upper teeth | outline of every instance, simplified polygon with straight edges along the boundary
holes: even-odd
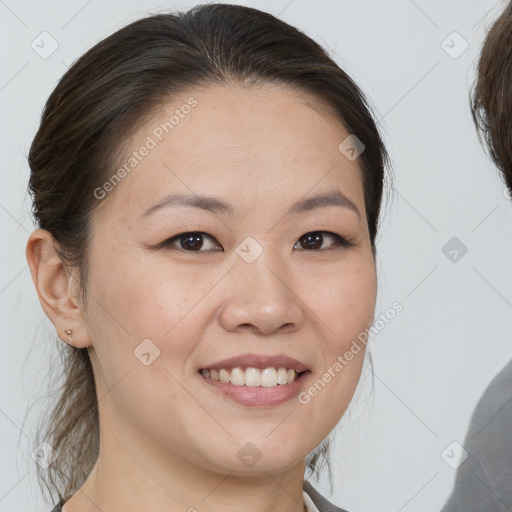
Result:
[[[205,369],[201,370],[202,375],[208,378],[239,386],[255,386],[272,387],[279,384],[281,385],[293,382],[297,376],[297,372],[293,369],[280,368],[276,369],[272,367],[261,369],[249,367],[244,370],[240,367],[236,367],[231,369]]]

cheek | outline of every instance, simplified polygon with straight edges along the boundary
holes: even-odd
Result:
[[[358,337],[370,327],[374,316],[377,287],[375,267],[372,260],[354,260],[354,263],[340,266],[340,271],[331,273],[327,276],[321,276],[309,290],[306,295],[315,299],[307,304],[317,318],[323,333],[318,339],[320,363],[316,376],[317,380],[312,383],[314,389],[310,388],[302,403],[307,403],[309,399],[315,410],[322,410],[329,419],[326,424],[332,425],[339,420],[352,398],[360,377],[364,360],[366,344]]]
[[[347,262],[325,275],[321,274],[314,279],[304,279],[300,296],[306,298],[305,302],[314,312],[325,328],[327,343],[326,352],[342,348],[370,325],[373,320],[377,289],[377,284],[375,268],[372,260],[358,260],[354,258],[354,262]]]
[[[94,340],[95,364],[95,374],[99,379],[100,394],[109,397],[103,403],[105,415],[113,413],[105,410],[129,412],[130,419],[139,426],[150,427],[146,422],[150,418],[169,427],[165,435],[177,435],[168,415],[181,404],[189,403],[190,399],[179,383],[184,380],[184,364],[194,349],[200,327],[194,320],[194,306],[208,291],[207,283],[194,283],[194,275],[166,266],[158,267],[148,264],[148,259],[124,258],[117,254],[116,265],[106,266],[97,265],[90,274],[91,295],[95,297],[89,301],[91,311],[89,329]]]
[[[188,313],[200,297],[207,292],[206,283],[201,286],[206,289],[198,291],[191,281],[191,275],[170,267],[150,265],[147,259],[117,252],[112,254],[108,264],[102,265],[97,256],[89,275],[90,291],[88,328],[93,341],[103,386],[108,390],[122,379],[128,387],[128,382],[141,383],[128,393],[136,401],[142,399],[145,392],[167,388],[166,396],[171,396],[173,387],[168,384],[172,379],[161,367],[169,368],[170,372],[177,377],[182,377],[183,363],[194,348],[191,338],[195,335]],[[144,358],[151,361],[149,366],[144,365]]]
[[[184,272],[180,266],[166,265],[155,265],[155,259],[138,255],[136,251],[128,253],[118,253],[114,255],[115,264],[98,266],[94,274],[95,295],[100,303],[106,305],[106,316],[101,314],[107,324],[120,324],[125,334],[129,333],[132,340],[155,337],[160,338],[184,317],[198,299],[208,291],[207,282],[199,280],[193,272]]]

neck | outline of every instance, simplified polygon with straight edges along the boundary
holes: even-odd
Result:
[[[284,471],[274,473],[264,470],[247,474],[213,470],[190,461],[155,446],[142,443],[138,440],[102,433],[100,437],[100,454],[94,467],[83,486],[64,505],[63,512],[95,512],[99,510],[111,512],[123,512],[149,510],[172,512],[239,512],[241,507],[246,512],[304,512],[303,490],[305,459]]]

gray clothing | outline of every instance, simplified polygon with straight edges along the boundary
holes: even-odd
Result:
[[[468,457],[458,469],[454,489],[441,512],[512,512],[512,359],[491,382],[480,399],[473,414],[464,444]]]

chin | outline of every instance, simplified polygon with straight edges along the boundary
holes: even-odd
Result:
[[[275,443],[271,443],[263,438],[261,441],[252,441],[233,443],[221,453],[217,454],[209,454],[209,458],[214,466],[222,473],[229,473],[240,476],[268,476],[268,473],[277,474],[286,471],[305,460],[307,453],[304,449],[304,446],[289,446],[288,449],[283,449],[282,443],[278,443],[281,447],[277,448]]]

